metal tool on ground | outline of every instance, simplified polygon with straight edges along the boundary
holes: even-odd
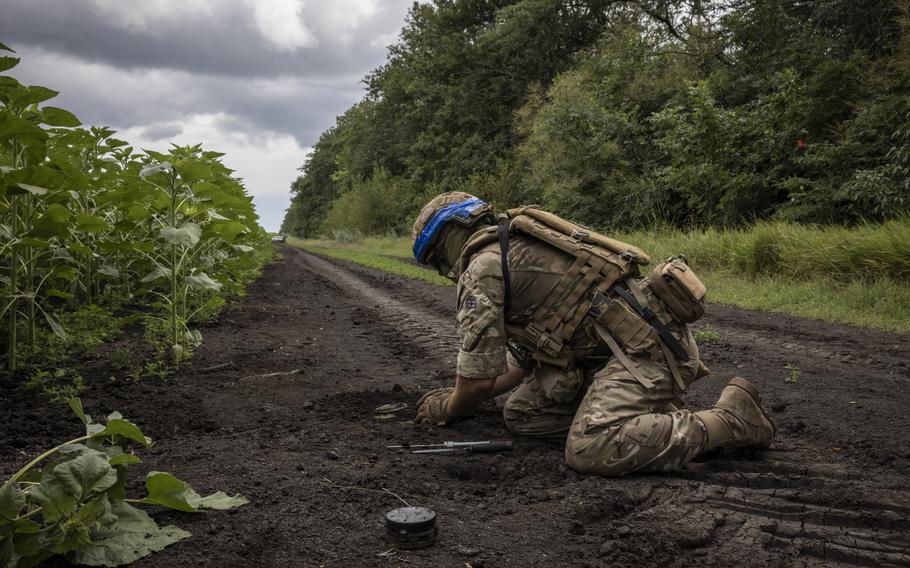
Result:
[[[391,511],[386,514],[386,535],[391,544],[399,549],[418,549],[430,546],[435,542],[438,531],[436,524],[436,514],[433,510],[422,507],[403,507]]]
[[[447,441],[435,444],[416,444],[398,445],[386,446],[390,449],[410,449],[411,453],[420,454],[441,454],[464,453],[472,454],[477,453],[492,453],[506,451],[513,451],[513,440],[487,440],[485,441],[461,442]]]

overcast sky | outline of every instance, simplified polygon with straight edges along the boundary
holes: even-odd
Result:
[[[334,124],[334,119],[364,95],[362,77],[385,61],[387,46],[395,41],[413,0],[0,0],[0,40],[18,52],[22,63],[9,72],[22,83],[42,85],[62,92],[52,104],[72,111],[87,125],[106,125],[118,130],[118,137],[140,148],[166,150],[171,142],[188,145],[202,142],[207,149],[225,152],[224,163],[235,170],[253,196],[265,229],[277,231],[289,202],[289,187],[319,134]]]

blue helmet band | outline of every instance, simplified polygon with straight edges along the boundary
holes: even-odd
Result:
[[[413,248],[413,253],[418,262],[424,263],[427,249],[439,232],[447,222],[454,220],[467,220],[471,214],[479,208],[487,206],[487,203],[476,197],[459,203],[453,203],[442,208],[437,211],[423,229],[415,241]]]

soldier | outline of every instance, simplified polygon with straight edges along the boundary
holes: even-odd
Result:
[[[488,204],[466,193],[452,192],[435,197],[422,210],[413,226],[414,257],[458,283],[456,324],[460,343],[455,387],[431,390],[420,399],[417,421],[443,426],[470,412],[483,402],[514,389],[504,406],[505,424],[515,434],[565,441],[566,463],[578,472],[617,476],[639,471],[666,471],[680,468],[701,453],[719,447],[742,446],[769,447],[776,431],[755,386],[741,377],[730,380],[713,409],[692,412],[679,397],[692,382],[707,374],[690,331],[657,295],[649,279],[639,277],[633,263],[627,265],[629,277],[610,282],[597,281],[610,271],[594,261],[571,255],[527,231],[497,230],[497,219]],[[615,258],[634,257],[638,249],[630,248]],[[584,240],[590,233],[578,230],[572,241]]]

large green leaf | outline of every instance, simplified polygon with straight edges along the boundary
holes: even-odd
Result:
[[[19,487],[17,483],[6,483],[0,487],[0,526],[4,525],[4,520],[11,521],[16,518],[26,502],[26,497]]]
[[[49,190],[46,188],[38,186],[22,183],[17,183],[17,188],[22,191],[18,193],[29,193],[38,196],[47,194]],[[9,193],[17,193],[14,191],[9,191]]]
[[[28,86],[26,92],[17,94],[11,102],[12,106],[26,106],[43,102],[57,96],[60,92],[41,86]]]
[[[249,500],[241,495],[229,496],[220,491],[206,497],[202,497],[191,488],[188,484],[168,473],[152,471],[147,475],[146,484],[148,495],[140,501],[145,503],[160,505],[184,512],[198,512],[204,509],[227,510],[247,504]]]
[[[83,213],[76,216],[76,223],[75,230],[88,233],[98,233],[108,230],[112,228],[111,224],[107,222],[104,218],[94,215],[86,213]]]
[[[80,501],[92,493],[103,493],[117,482],[117,476],[115,470],[109,465],[107,456],[99,452],[89,451],[72,460],[56,466],[53,471],[54,476],[68,492]]]
[[[113,567],[128,564],[191,536],[190,533],[174,526],[159,527],[148,514],[121,501],[113,503],[111,511],[117,518],[116,522],[98,528],[94,531],[92,544],[71,554],[70,559],[74,562],[81,565]]]
[[[61,127],[77,127],[81,125],[81,121],[72,113],[66,110],[59,108],[50,106],[42,107],[42,122],[50,126]]]
[[[168,173],[174,170],[172,166],[169,162],[162,162],[160,163],[151,164],[142,168],[139,173],[140,177],[149,177],[159,173]]]
[[[201,290],[212,290],[216,291],[221,289],[222,284],[213,279],[205,273],[197,273],[199,274],[187,275],[185,279],[186,284],[192,289]]]
[[[141,283],[148,283],[163,278],[170,278],[171,271],[169,269],[161,267],[156,267],[154,270],[141,279]]]
[[[149,212],[147,208],[141,205],[132,205],[127,212],[127,217],[132,220],[139,220],[148,218]]]
[[[108,276],[112,278],[119,278],[121,273],[117,267],[109,264],[105,264],[100,269],[99,267],[98,272],[104,275]]]
[[[50,203],[41,217],[57,223],[64,223],[69,220],[73,213],[69,209],[58,203]]]
[[[25,143],[33,143],[42,141],[47,139],[48,135],[46,131],[39,126],[30,121],[18,117],[11,113],[0,113],[0,139],[13,139]]]
[[[62,266],[54,269],[54,276],[69,281],[75,280],[78,276],[78,271],[74,267],[68,266]]]
[[[0,58],[0,72],[6,71],[13,68],[19,63],[20,59],[13,57],[5,56]]]
[[[73,397],[67,400],[68,404],[71,409],[83,423],[85,425],[89,425],[92,421],[91,416],[85,413],[80,397]]]
[[[54,314],[45,311],[44,313],[45,319],[54,334],[65,341],[69,337],[64,327],[59,321]]]
[[[12,543],[15,553],[18,557],[15,564],[15,568],[32,568],[40,565],[54,555],[47,546],[46,539],[41,531],[42,527],[30,520],[25,519],[16,523],[16,532],[13,536]]]
[[[214,233],[229,242],[233,242],[236,238],[247,230],[247,227],[242,223],[235,221],[228,221],[224,222],[213,222],[207,226]]]
[[[103,430],[97,433],[96,436],[110,436],[119,435],[142,444],[149,447],[153,441],[149,438],[145,437],[142,432],[137,426],[126,420],[115,418],[108,421]]]
[[[167,242],[174,245],[190,247],[196,245],[200,240],[202,231],[200,225],[193,223],[186,223],[178,227],[168,226],[161,228],[160,237]]]
[[[30,499],[42,507],[42,516],[48,522],[55,522],[63,516],[68,514],[74,510],[76,501],[74,496],[66,490],[62,483],[53,476],[48,479],[44,480],[30,492]]]
[[[123,465],[133,465],[141,463],[141,458],[133,454],[121,454],[110,459],[110,463],[112,466]]]
[[[212,172],[210,167],[203,163],[195,160],[187,160],[176,164],[176,168],[181,177],[184,181],[191,182],[205,179],[212,175]]]

